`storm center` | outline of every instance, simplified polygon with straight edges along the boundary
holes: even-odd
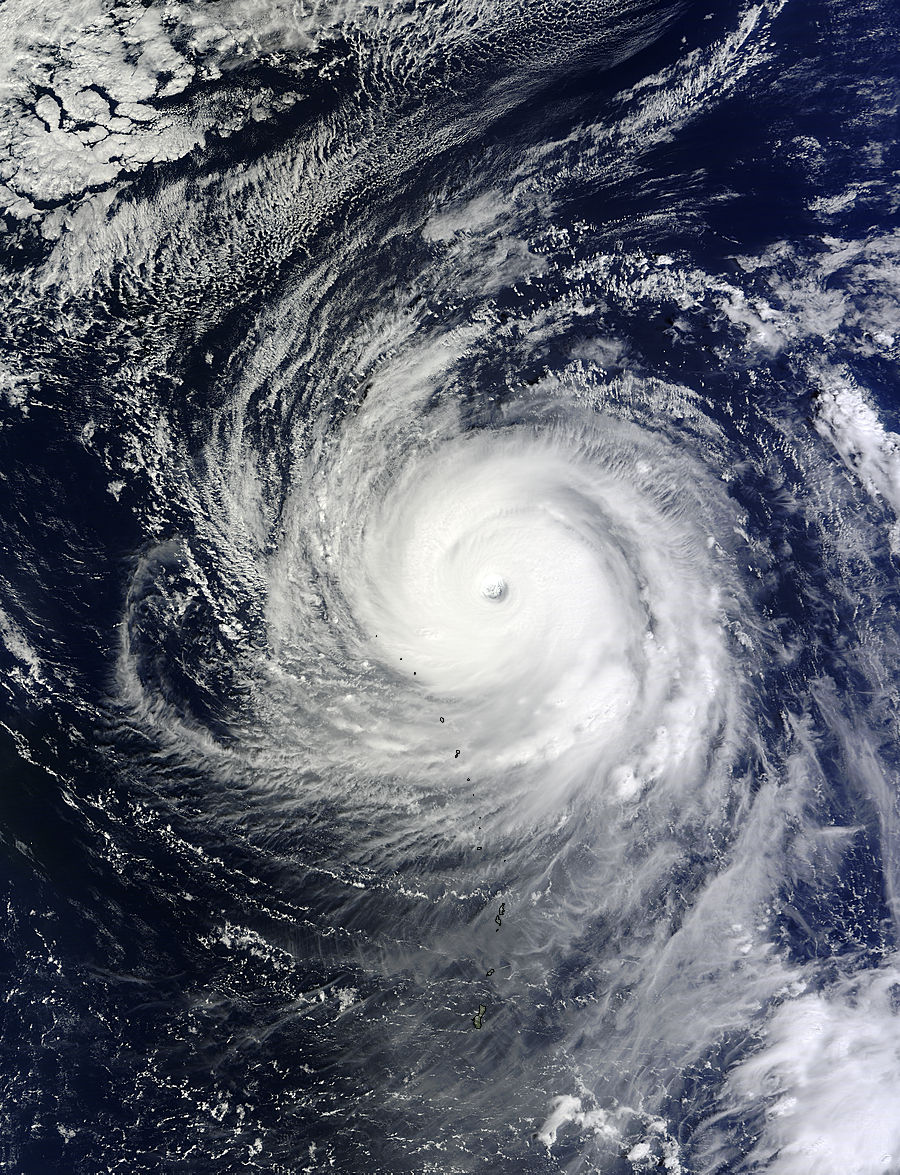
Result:
[[[505,580],[500,575],[489,575],[482,581],[481,592],[484,597],[491,600],[499,600],[506,594],[507,588]]]

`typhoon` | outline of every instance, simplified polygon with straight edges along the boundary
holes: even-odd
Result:
[[[889,2],[505,0],[41,4],[8,0],[0,109],[2,340],[0,363],[0,701],[3,995],[0,1166],[23,1175],[165,1172],[378,1175],[900,1174],[900,273],[897,10]]]

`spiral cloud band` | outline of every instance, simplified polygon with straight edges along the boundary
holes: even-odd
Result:
[[[21,1036],[0,1079],[29,1097],[0,1099],[11,1165],[24,1171],[168,1170],[366,1175],[600,1173],[883,1175],[900,1170],[898,717],[900,474],[893,52],[887,11],[822,0],[814,22],[791,0],[734,6],[460,3],[289,6],[267,0],[201,11],[168,4],[35,30],[9,93],[40,104],[10,137],[25,161],[6,180],[10,357],[0,385],[6,406],[0,635],[8,664],[10,793],[9,1003]],[[83,62],[103,59],[109,78],[88,83]],[[37,142],[57,166],[33,165]]]
[[[540,769],[544,798],[576,781],[620,797],[634,797],[647,782],[696,773],[735,705],[725,630],[731,598],[727,571],[716,584],[712,536],[703,526],[705,509],[687,482],[691,463],[615,419],[572,413],[554,421],[552,400],[536,419],[518,419],[512,404],[494,429],[464,431],[447,414],[429,438],[401,440],[362,410],[340,439],[345,452],[332,452],[316,503],[328,502],[328,514],[297,522],[278,559],[285,572],[308,560],[330,612],[342,609],[373,671],[397,679],[395,709],[388,722],[408,726],[405,737],[428,762],[436,705],[465,751],[464,765],[485,777],[515,765],[530,774]],[[303,604],[288,588],[270,622],[276,630],[286,613],[295,626]],[[422,406],[392,403],[393,411],[413,419]],[[327,540],[317,551],[313,529],[325,521]],[[427,769],[445,774],[448,766],[432,761]]]

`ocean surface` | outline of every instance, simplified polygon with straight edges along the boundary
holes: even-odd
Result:
[[[898,1175],[900,1171],[900,229],[900,8],[887,0],[659,0],[146,0],[8,0],[0,12],[0,451],[0,1170],[25,1175],[264,1172],[273,1175],[634,1175]]]

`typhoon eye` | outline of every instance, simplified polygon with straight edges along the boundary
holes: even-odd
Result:
[[[487,599],[493,601],[499,601],[505,598],[508,593],[508,586],[505,580],[502,576],[495,574],[489,574],[481,580],[481,594]]]

